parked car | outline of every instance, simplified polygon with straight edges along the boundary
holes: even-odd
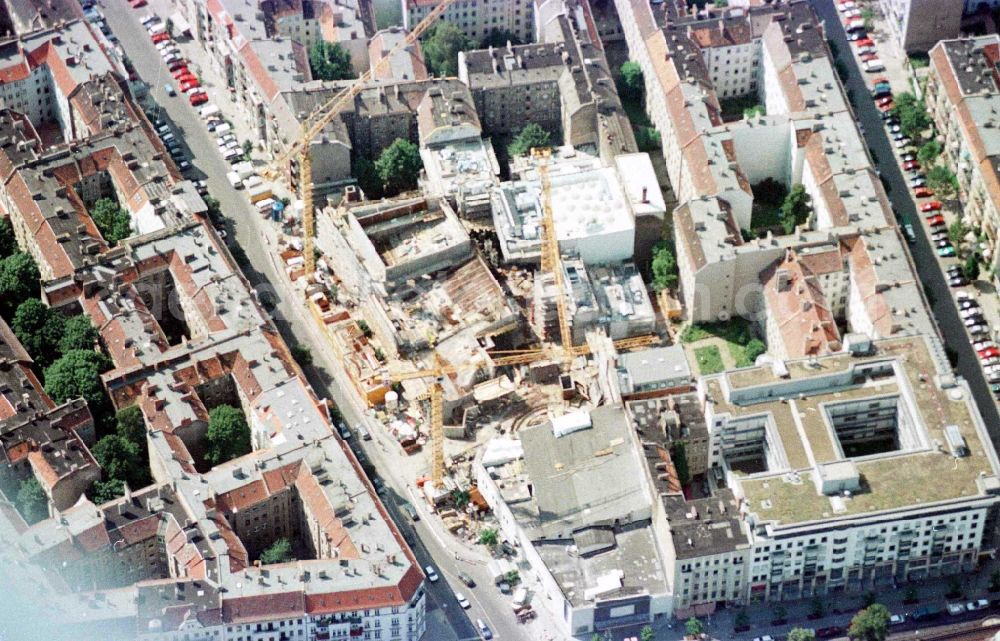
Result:
[[[165,84],[167,85],[164,85],[164,89],[168,96],[175,96],[176,92],[173,86],[169,84]]]
[[[927,222],[929,226],[934,227],[942,226],[946,225],[944,217],[940,215],[936,215],[930,218],[929,218]]]
[[[859,45],[856,51],[859,55],[877,55],[877,51],[875,47],[871,45]]]
[[[869,73],[882,71],[886,70],[884,66],[878,58],[875,58],[862,63],[863,65],[864,71]]]
[[[956,251],[954,247],[950,245],[938,248],[937,251],[938,256],[943,257],[953,257],[956,255]]]
[[[842,635],[843,631],[843,628],[836,626],[828,626],[830,627],[821,628],[816,631],[817,638],[833,638]]]
[[[436,572],[434,567],[430,565],[424,567],[427,578],[431,583],[435,583],[439,580],[439,576]]]
[[[921,187],[914,190],[914,195],[919,198],[930,197],[934,195],[934,191],[927,187]]]
[[[919,162],[914,160],[915,161],[910,161],[904,162],[903,166],[905,170],[910,171],[917,171],[921,169],[921,166]]]
[[[967,326],[969,332],[973,335],[987,335],[990,330],[989,326],[985,324],[981,324],[977,325]]]
[[[460,571],[456,575],[461,582],[470,588],[474,588],[476,584],[473,578],[469,575],[464,572]]]
[[[887,124],[887,128],[890,133],[897,133],[901,132],[901,127],[897,124]],[[912,162],[912,159],[908,161],[904,159],[904,162]]]
[[[970,308],[968,309],[960,310],[960,315],[963,319],[982,315],[982,311],[978,308]]]
[[[937,211],[941,210],[942,206],[941,202],[936,200],[932,200],[924,203],[921,207],[921,212],[928,212]]]
[[[477,619],[476,622],[478,631],[481,638],[485,641],[489,641],[493,639],[493,634],[489,627],[481,619]]]
[[[852,32],[847,32],[847,40],[855,42],[859,40],[865,39],[868,37],[866,32],[862,31],[856,31]]]
[[[991,347],[977,352],[981,359],[1000,358],[1000,350],[995,347]]]
[[[464,609],[470,609],[471,605],[467,598],[460,592],[456,592],[454,593],[457,603]]]
[[[183,160],[178,163],[178,167],[182,172],[190,170],[192,166],[189,161],[185,160]]]
[[[152,41],[154,44],[158,44],[171,41],[169,34],[165,33],[158,33],[151,36]]]
[[[189,93],[193,90],[200,89],[200,83],[196,80],[189,80],[180,83],[180,87],[181,91],[185,93]]]
[[[961,276],[955,276],[948,279],[948,283],[950,287],[963,287],[968,285],[968,280]]]
[[[773,637],[770,635],[762,635],[764,636],[754,638],[754,641],[774,641]]]
[[[874,61],[879,59],[879,55],[872,50],[872,52],[861,54],[860,59],[864,62],[869,62]]]
[[[903,624],[906,620],[906,614],[894,614],[890,616],[889,625],[894,626]]]
[[[163,57],[165,63],[169,64],[175,62],[183,60],[180,56],[179,53],[175,53],[171,52]]]
[[[894,142],[894,146],[898,149],[902,149],[908,147],[911,143],[910,138],[905,138]]]
[[[880,98],[875,102],[879,106],[884,106],[892,102],[893,101],[891,96],[887,97]]]
[[[181,64],[176,66],[174,70],[171,71],[171,74],[174,79],[178,81],[182,78],[191,74],[186,64]]]
[[[205,103],[208,101],[208,97],[206,93],[202,92],[197,92],[189,95],[189,103],[193,106],[197,106]]]
[[[168,68],[171,73],[173,73],[179,69],[187,69],[187,64],[185,60],[180,60],[168,64]]]
[[[857,46],[873,46],[875,45],[874,41],[870,38],[862,38],[853,42]]]
[[[926,178],[921,175],[920,176],[916,176],[910,179],[909,183],[911,187],[915,188],[918,187],[922,187],[926,185]]]

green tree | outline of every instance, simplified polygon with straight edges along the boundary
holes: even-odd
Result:
[[[91,450],[94,457],[101,466],[106,479],[115,479],[126,482],[135,487],[139,487],[143,485],[148,472],[142,459],[137,445],[117,434],[109,434],[98,440]]]
[[[750,621],[749,616],[746,610],[740,610],[736,615],[734,621],[734,628],[744,628],[750,625]]]
[[[262,552],[259,558],[260,564],[265,565],[287,563],[295,560],[292,550],[292,545],[289,539],[283,537],[278,539]]]
[[[321,40],[317,40],[309,49],[309,62],[312,78],[317,80],[328,81],[348,79],[355,77],[351,63],[351,58],[349,53],[337,43],[332,43]]]
[[[362,332],[365,337],[370,339],[374,335],[368,324],[365,320],[362,319],[357,321],[357,325]]]
[[[253,142],[248,139],[243,141],[242,145],[242,149],[245,159],[250,160],[253,149]]]
[[[919,140],[923,132],[930,124],[930,120],[923,102],[919,100],[911,93],[903,92],[894,96],[894,115],[899,119],[901,131],[913,140]]]
[[[58,359],[44,371],[45,391],[58,403],[62,403],[72,398],[83,397],[91,406],[93,412],[96,406],[106,407],[107,401],[99,375],[111,368],[110,360],[103,354],[92,350],[71,350]]]
[[[416,189],[418,176],[423,166],[418,147],[408,140],[398,138],[381,153],[375,163],[375,169],[387,195],[395,195],[403,191]]]
[[[29,524],[37,523],[48,516],[48,499],[39,481],[33,476],[29,476],[20,482],[16,495],[15,503],[24,520]]]
[[[94,504],[99,505],[112,501],[116,499],[124,494],[124,485],[122,480],[113,478],[105,480],[98,480],[91,484],[86,493],[88,497]]]
[[[441,77],[449,77],[456,76],[458,71],[457,62],[458,52],[472,49],[472,44],[469,38],[456,26],[450,22],[439,21],[426,31],[422,46],[425,62],[431,75]]]
[[[888,625],[890,614],[885,606],[875,603],[866,608],[861,610],[853,617],[848,630],[848,636],[855,641],[885,641],[888,631]]]
[[[503,575],[503,580],[511,586],[515,586],[521,582],[521,578],[518,570],[514,569],[507,572]]]
[[[973,281],[979,277],[980,273],[980,269],[979,256],[974,253],[970,253],[965,259],[962,264],[962,273],[968,280]]]
[[[511,31],[494,27],[490,29],[489,33],[481,39],[478,49],[486,49],[490,47],[498,48],[507,46],[508,42],[514,46],[522,44],[521,40]]]
[[[301,367],[306,367],[314,363],[310,349],[306,346],[299,344],[291,345],[290,351],[293,358]]]
[[[674,288],[678,279],[678,274],[676,260],[669,242],[665,240],[657,243],[653,249],[653,255],[650,268],[652,273],[652,288],[657,291]]]
[[[677,474],[680,485],[685,487],[690,481],[690,475],[688,463],[686,455],[686,445],[682,442],[675,442],[670,449],[670,456]]]
[[[536,123],[527,123],[508,146],[508,153],[511,157],[529,154],[532,148],[545,148],[550,146],[551,134]]]
[[[0,218],[0,258],[5,258],[13,254],[18,251],[17,241],[11,224],[9,218]]]
[[[754,338],[747,343],[743,349],[743,356],[740,365],[753,365],[758,357],[767,352],[767,347],[765,343],[759,339]]]
[[[746,108],[743,112],[743,117],[748,120],[757,116],[762,116],[766,115],[766,106],[759,104],[751,107]]]
[[[352,163],[352,174],[355,178],[359,186],[364,193],[366,198],[371,199],[380,199],[383,195],[383,189],[381,179],[375,167],[375,163],[367,158],[358,156]]]
[[[660,133],[655,127],[643,125],[640,125],[633,128],[634,135],[636,140],[637,148],[641,151],[648,152],[657,150],[661,148],[661,138]]]
[[[118,411],[115,416],[116,422],[116,434],[134,444],[138,447],[141,456],[145,457],[147,447],[145,422],[141,410],[138,405],[132,405]]]
[[[787,616],[787,611],[784,605],[780,603],[776,603],[772,609],[773,614],[775,620],[785,620]]]
[[[131,226],[131,219],[129,213],[114,200],[110,198],[101,198],[95,202],[90,214],[95,224],[106,242],[111,246],[116,245],[119,241],[129,237],[132,233]]]
[[[93,350],[97,344],[99,333],[87,315],[81,314],[66,319],[61,337],[58,342],[59,352],[64,353],[77,349],[84,350]]]
[[[962,222],[961,220],[955,220],[948,228],[948,236],[950,241],[957,246],[964,242],[965,237],[969,230]]]
[[[16,252],[0,261],[0,301],[6,317],[15,310],[20,303],[30,298],[38,297],[40,276],[38,269],[32,257],[28,254],[21,252]]]
[[[451,492],[451,497],[457,509],[464,509],[470,501],[471,497],[470,493],[466,490],[456,489]]]
[[[479,539],[479,543],[488,547],[495,548],[499,541],[498,531],[494,528],[485,528],[480,532]]]
[[[950,168],[940,164],[931,167],[926,176],[926,185],[945,198],[949,198],[955,195],[959,187],[957,178]]]
[[[655,641],[656,635],[653,629],[650,625],[645,625],[640,631],[639,637],[641,641]]]
[[[811,198],[802,184],[797,184],[792,187],[781,206],[779,217],[782,227],[786,234],[791,234],[797,226],[803,224],[808,220],[812,213]]]
[[[206,213],[210,221],[214,223],[222,222],[223,218],[219,201],[215,198],[211,196],[204,196],[203,199],[205,203],[207,211]]]
[[[931,165],[934,161],[941,153],[943,149],[941,143],[936,140],[931,140],[922,145],[918,151],[917,157],[921,164],[926,165]]]
[[[637,62],[629,60],[622,64],[620,68],[621,82],[621,92],[625,98],[640,99],[644,92],[644,80],[643,73],[640,66]]]
[[[591,641],[605,641],[605,639],[602,635],[598,633],[594,633],[592,636]]]
[[[221,405],[212,409],[209,413],[208,429],[206,433],[207,447],[206,460],[213,465],[217,465],[243,455],[250,451],[250,431],[244,415],[241,410],[229,405]]]
[[[16,310],[12,324],[12,328],[15,334],[31,356],[42,367],[48,367],[56,355],[53,347],[59,344],[64,332],[65,318],[60,312],[51,309],[36,298],[31,298],[20,304]]]
[[[685,631],[688,636],[697,637],[703,633],[703,625],[700,620],[694,617],[690,617],[685,623]]]
[[[813,641],[816,637],[815,630],[797,627],[789,631],[787,637],[787,641]]]

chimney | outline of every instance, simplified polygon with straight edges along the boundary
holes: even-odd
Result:
[[[642,194],[640,202],[644,204],[645,204],[649,202],[648,197],[648,188],[644,186],[642,189]]]

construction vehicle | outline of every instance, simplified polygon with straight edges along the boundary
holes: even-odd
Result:
[[[289,162],[295,160],[298,167],[298,187],[303,201],[302,222],[302,241],[305,277],[309,278],[315,271],[314,234],[315,215],[313,197],[313,186],[309,146],[352,100],[365,89],[366,85],[387,67],[394,55],[415,43],[419,38],[444,12],[456,0],[442,0],[398,43],[372,67],[366,71],[348,87],[344,89],[313,111],[302,124],[300,137],[274,160],[271,166],[262,173],[267,178],[272,181],[280,178]]]

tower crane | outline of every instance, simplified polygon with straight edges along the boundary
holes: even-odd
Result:
[[[283,173],[284,165],[296,158],[299,172],[299,188],[303,203],[302,229],[304,267],[306,278],[315,272],[314,239],[314,223],[315,219],[311,162],[309,147],[311,143],[341,111],[348,104],[366,88],[367,84],[389,65],[392,56],[416,42],[419,38],[444,12],[456,0],[441,0],[412,30],[372,67],[359,76],[354,82],[314,110],[302,124],[298,139],[273,161],[268,169],[262,173],[270,180],[275,180]]]

